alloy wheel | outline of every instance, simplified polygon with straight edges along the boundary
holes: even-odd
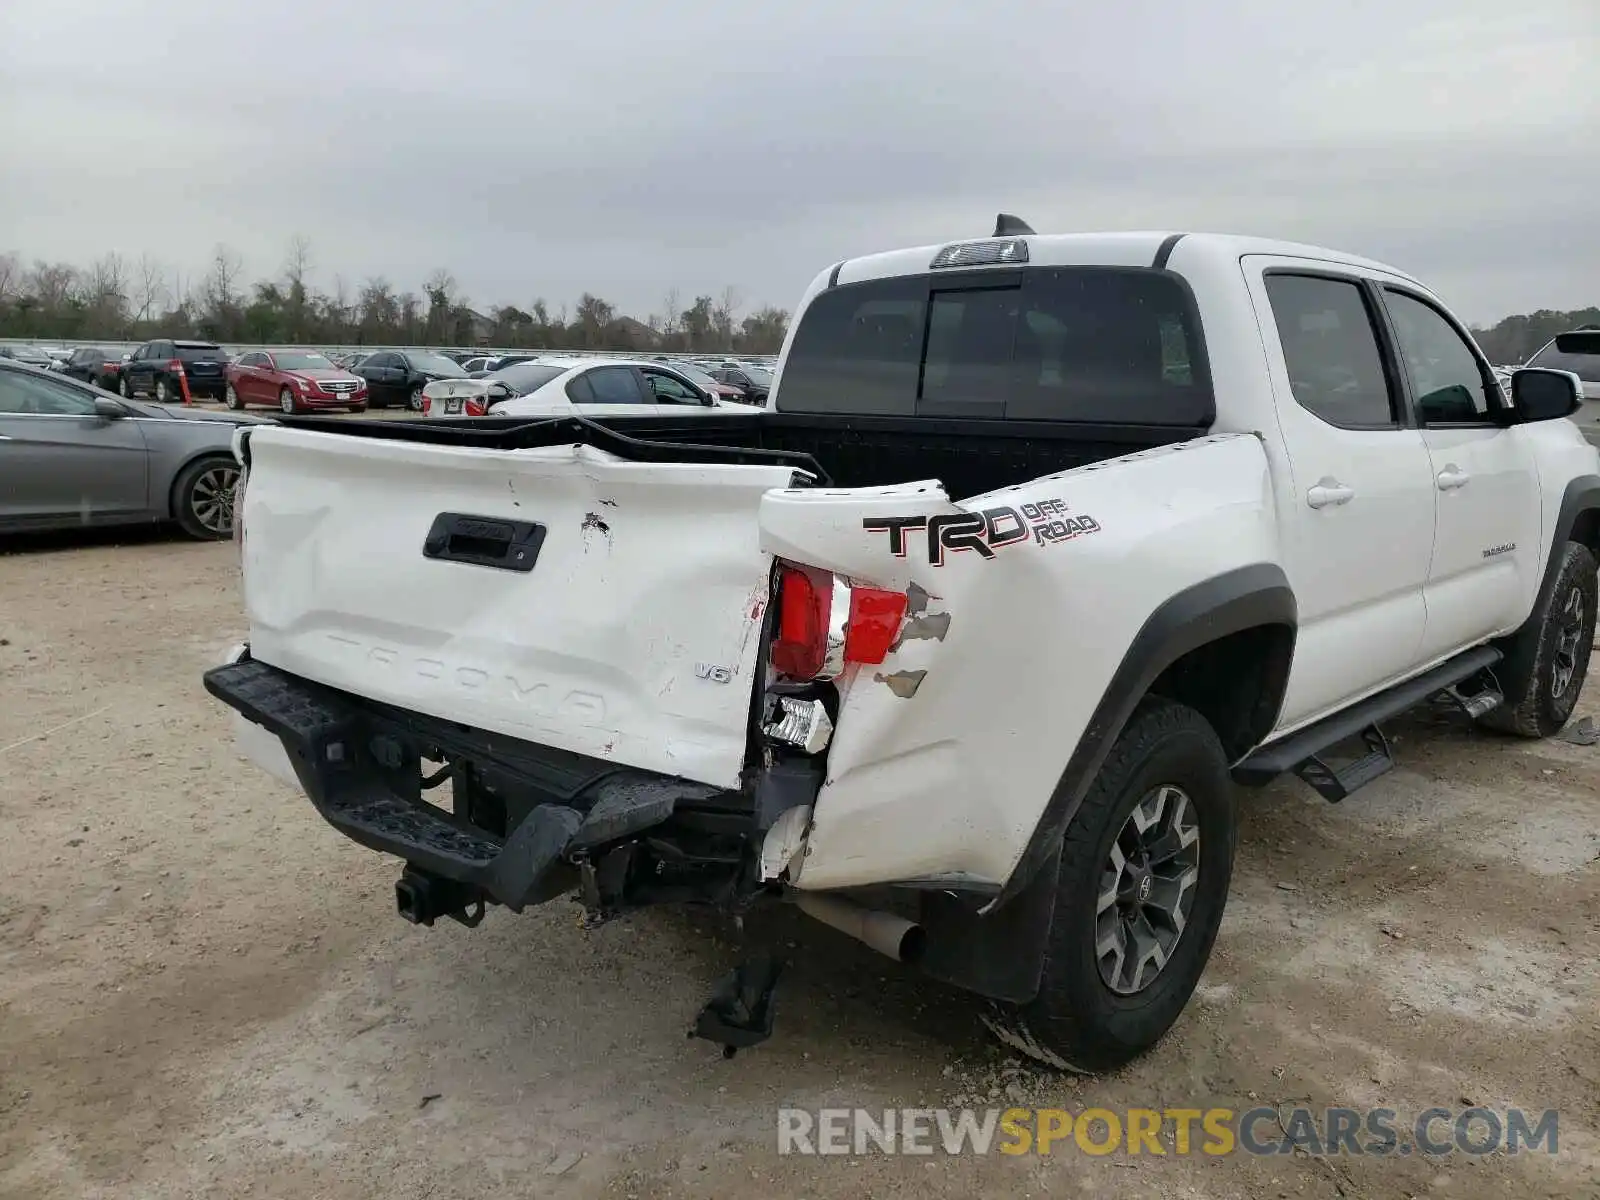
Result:
[[[1551,676],[1550,693],[1553,700],[1565,697],[1576,675],[1585,627],[1585,616],[1582,592],[1577,586],[1569,590],[1557,621],[1557,629]]]
[[[196,478],[190,497],[190,508],[197,522],[210,532],[222,536],[232,533],[235,488],[240,474],[237,466],[220,464],[204,471]]]
[[[1142,991],[1159,976],[1184,932],[1196,892],[1200,860],[1200,830],[1195,806],[1186,792],[1172,784],[1153,788],[1135,805],[1113,843],[1101,874],[1096,906],[1095,953],[1102,981],[1115,993],[1129,995]]]

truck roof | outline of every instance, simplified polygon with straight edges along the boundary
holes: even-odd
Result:
[[[1069,266],[1076,265],[1151,266],[1181,243],[1186,251],[1203,250],[1216,259],[1262,254],[1306,258],[1385,272],[1411,280],[1410,274],[1381,262],[1314,245],[1244,235],[1166,231],[1133,231],[1022,235],[1019,240],[1028,243],[1028,266]],[[895,250],[847,260],[837,268],[832,282],[844,283],[926,272],[936,252],[953,243],[1013,240],[1007,237],[996,239],[981,236],[955,239],[946,242]]]

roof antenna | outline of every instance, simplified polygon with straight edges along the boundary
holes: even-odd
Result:
[[[999,237],[1033,235],[1037,232],[1020,218],[1011,214],[999,213],[996,220],[994,233],[990,236]]]

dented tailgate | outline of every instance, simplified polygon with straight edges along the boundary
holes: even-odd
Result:
[[[249,477],[243,504],[245,597],[253,656],[280,669],[384,703],[616,762],[725,787],[737,786],[745,753],[753,681],[771,559],[759,544],[757,513],[763,493],[792,484],[794,469],[777,465],[632,462],[581,444],[511,451],[356,438],[301,429],[264,427],[251,431]]]

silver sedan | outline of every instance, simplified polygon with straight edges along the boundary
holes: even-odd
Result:
[[[195,539],[220,539],[232,536],[233,494],[240,470],[230,448],[234,428],[259,418],[176,408],[115,398],[73,380],[7,360],[0,360],[0,532],[173,521]]]

